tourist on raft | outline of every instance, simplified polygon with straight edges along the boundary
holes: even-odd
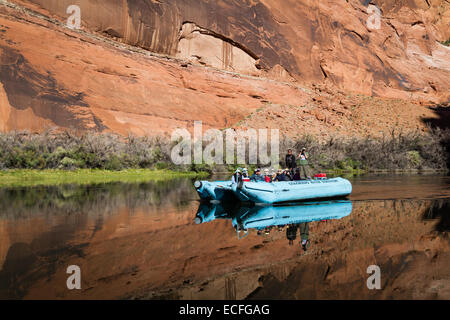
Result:
[[[307,179],[311,179],[310,171],[308,163],[308,154],[306,150],[306,148],[302,148],[301,152],[300,153],[297,158],[298,160],[299,158],[300,177],[300,178],[305,180]]]
[[[240,183],[238,182],[242,181],[242,175],[240,169],[236,169],[236,170],[232,177],[232,181],[233,185],[235,183]]]
[[[274,182],[276,181],[277,174],[274,169],[272,169],[271,174],[271,181]]]
[[[268,183],[272,182],[272,180],[271,176],[269,172],[269,169],[266,168],[264,171],[264,176],[265,182],[269,182]]]
[[[249,173],[248,174],[248,169],[246,168],[244,168],[242,172],[242,181],[247,182],[251,181],[250,180]]]
[[[264,182],[265,180],[264,176],[261,175],[261,170],[262,169],[258,168],[254,171],[256,172],[250,177],[250,181],[260,182]]]
[[[284,176],[282,174],[282,170],[280,169],[278,169],[276,175],[276,176],[274,180],[275,182],[284,181]]]
[[[291,172],[289,168],[286,168],[284,171],[285,177],[285,181],[292,181],[293,179],[293,174],[291,174]]]
[[[277,175],[276,176],[275,181],[291,181],[289,174],[288,176],[286,170],[278,169]]]
[[[295,169],[296,168],[297,168],[296,158],[292,151],[292,149],[288,149],[288,152],[285,158],[285,162],[288,169],[293,173]]]

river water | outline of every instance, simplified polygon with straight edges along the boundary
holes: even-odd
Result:
[[[114,183],[102,185],[79,186],[75,185],[0,189],[0,299],[9,299],[308,299],[450,299],[450,250],[448,233],[450,229],[450,177],[437,175],[369,175],[352,178],[353,192],[347,201],[332,201],[291,206],[245,207],[230,203],[225,205],[201,203],[189,179],[133,184]],[[81,289],[69,290],[67,286],[67,267],[79,266]],[[369,289],[367,268],[372,265],[378,266],[381,274],[380,289]],[[303,247],[301,240],[308,240]]]

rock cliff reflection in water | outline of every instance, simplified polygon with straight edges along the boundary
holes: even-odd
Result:
[[[389,185],[383,177],[358,178],[353,181],[354,191],[351,200],[292,206],[227,208],[199,203],[191,180],[177,180],[158,183],[18,188],[0,188],[0,298],[86,299],[107,298],[215,298],[219,299],[266,298],[302,299],[307,298],[450,298],[449,207],[450,185],[448,177],[399,177],[389,177]],[[378,264],[382,271],[382,290],[367,290],[365,283],[367,278],[366,267],[372,264]],[[78,265],[82,271],[81,290],[69,291],[66,286],[68,265]],[[306,252],[298,243],[307,236],[310,242]]]

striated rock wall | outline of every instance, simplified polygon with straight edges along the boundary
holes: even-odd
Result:
[[[257,57],[241,48],[229,39],[223,38],[207,30],[197,26],[196,24],[187,22],[183,24],[180,34],[180,38],[176,55],[177,58],[184,59],[192,62],[210,66],[225,70],[229,70],[244,73],[249,73],[253,75],[260,75],[256,66]]]
[[[438,43],[450,37],[448,1],[371,1],[381,9],[380,29],[372,30],[367,26],[369,1],[225,0],[221,1],[189,0],[107,0],[0,0],[0,84],[1,110],[6,110],[0,120],[0,131],[23,129],[40,130],[52,126],[77,129],[110,130],[124,134],[167,134],[177,127],[191,126],[193,120],[202,120],[207,127],[230,127],[268,105],[286,105],[290,132],[295,135],[297,128],[312,127],[325,134],[334,130],[345,135],[354,129],[346,114],[359,103],[346,104],[344,97],[350,92],[404,100],[399,109],[379,111],[370,122],[383,123],[387,131],[400,122],[410,123],[406,129],[424,129],[422,117],[430,117],[430,111],[414,102],[439,104],[449,102],[450,48]],[[332,114],[323,116],[327,111],[315,103],[311,103],[313,110],[307,111],[318,118],[318,123],[304,122],[289,106],[301,108],[316,98],[306,88],[322,82],[336,98],[331,104]],[[69,5],[80,5],[82,25],[81,31],[66,29]],[[255,123],[260,127],[273,127],[268,113]],[[369,109],[380,110],[380,106],[365,100],[361,103]],[[357,132],[381,133],[364,124]],[[153,53],[165,56],[170,59],[150,57]],[[256,124],[246,120],[246,127]]]
[[[381,9],[380,29],[370,29],[366,23],[372,15],[367,9],[369,1],[340,1],[336,0],[318,1],[268,0],[253,1],[247,0],[206,1],[188,0],[165,0],[161,1],[141,0],[134,1],[52,0],[28,0],[57,15],[66,18],[66,8],[74,3],[80,6],[83,21],[88,29],[108,34],[130,44],[142,47],[154,52],[191,59],[197,58],[199,62],[216,67],[254,74],[256,68],[268,71],[277,66],[284,69],[298,81],[315,82],[328,78],[342,88],[368,94],[394,95],[395,90],[420,90],[431,86],[441,93],[446,91],[450,67],[447,50],[436,41],[450,39],[450,4],[445,1],[406,0],[402,1],[371,1]],[[238,58],[235,67],[232,57]],[[435,69],[422,73],[428,67]],[[222,46],[218,39],[225,41]]]

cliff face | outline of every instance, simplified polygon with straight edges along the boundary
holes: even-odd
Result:
[[[450,38],[450,4],[446,1],[431,0],[374,1],[381,13],[379,29],[370,28],[367,23],[374,14],[368,7],[368,1],[342,0],[310,1],[278,0],[225,0],[221,1],[191,0],[113,0],[105,1],[81,0],[17,0],[1,6],[1,23],[4,28],[1,37],[0,95],[2,106],[9,118],[1,117],[0,130],[24,129],[38,129],[45,125],[51,125],[143,134],[168,132],[178,126],[184,126],[192,120],[203,120],[207,126],[224,127],[233,125],[266,104],[304,105],[313,94],[297,86],[309,87],[322,82],[334,92],[354,92],[386,98],[399,98],[411,101],[441,103],[449,100],[450,49],[438,42]],[[64,25],[68,16],[67,7],[75,4],[81,8],[82,31],[70,31]],[[143,57],[150,52],[165,56],[171,59]],[[414,127],[420,126],[420,119],[414,114]],[[344,112],[338,109],[337,121]],[[428,115],[426,110],[419,110],[421,115]],[[26,119],[18,119],[20,115],[27,115]],[[414,108],[405,102],[405,108]],[[264,119],[270,128],[270,119]]]
[[[401,1],[386,0],[373,2],[381,9],[380,29],[370,29],[366,23],[374,13],[368,13],[367,0],[355,1],[330,0],[324,1],[265,0],[258,1],[242,0],[209,1],[187,0],[169,0],[161,1],[139,0],[97,2],[89,0],[74,1],[28,0],[61,17],[67,16],[66,9],[70,4],[77,4],[81,7],[82,19],[88,29],[105,33],[120,39],[126,43],[145,48],[153,52],[186,58],[221,68],[255,74],[273,73],[301,81],[317,82],[329,77],[335,84],[345,89],[371,94],[385,95],[395,89],[416,91],[434,87],[438,92],[446,92],[448,76],[443,70],[450,71],[448,51],[436,42],[450,39],[450,4],[446,1],[405,0]],[[436,68],[427,72],[423,75],[423,69]]]

